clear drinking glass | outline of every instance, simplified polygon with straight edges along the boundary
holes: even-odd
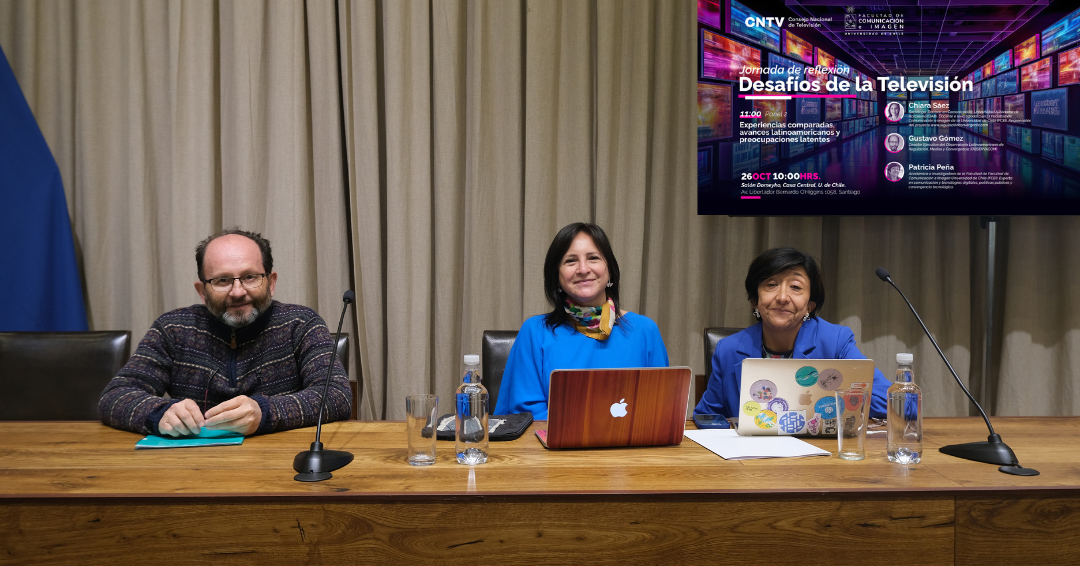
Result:
[[[850,460],[861,460],[865,458],[865,443],[868,421],[869,389],[839,389],[835,391],[837,414],[838,455],[841,459]]]
[[[431,394],[419,394],[406,396],[406,417],[408,444],[408,464],[415,466],[426,466],[434,463],[436,455],[436,438],[435,425],[437,417],[438,396]]]

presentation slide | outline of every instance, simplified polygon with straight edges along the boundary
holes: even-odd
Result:
[[[1080,214],[1080,114],[1069,109],[1080,105],[1080,9],[1076,0],[1047,0],[1042,3],[994,3],[978,7],[977,16],[945,15],[965,22],[962,34],[952,23],[941,24],[942,14],[912,5],[846,5],[798,0],[719,0],[718,4],[699,0],[698,49],[698,213],[703,215],[960,214]],[[903,175],[886,173],[893,161],[903,166]]]

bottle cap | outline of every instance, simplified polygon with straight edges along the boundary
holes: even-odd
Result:
[[[898,364],[903,364],[907,365],[913,363],[913,354],[909,353],[896,353],[896,360]]]
[[[469,354],[464,356],[464,365],[480,365],[480,356],[476,354]]]

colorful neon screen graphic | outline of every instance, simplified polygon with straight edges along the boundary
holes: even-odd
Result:
[[[732,136],[732,87],[728,85],[719,85],[704,83],[698,83],[698,141],[727,138]]]
[[[801,38],[787,30],[783,30],[783,38],[784,54],[794,57],[796,59],[808,64],[813,64],[814,58],[813,46],[807,41]]]
[[[1080,83],[1080,47],[1063,52],[1058,55],[1058,86]]]
[[[1031,125],[1035,127],[1063,130],[1068,130],[1068,97],[1066,88],[1058,88],[1056,89],[1044,90],[1031,93]]]
[[[716,28],[720,29],[720,7],[719,0],[698,0],[698,21]]]
[[[1029,64],[1021,68],[1021,90],[1026,91],[1050,88],[1052,79],[1051,61],[1052,57],[1047,57],[1034,63]]]
[[[743,67],[761,68],[761,54],[760,50],[747,46],[708,30],[702,30],[702,71],[701,78],[737,81],[742,76],[747,76],[758,81],[758,75],[742,75]]]
[[[725,20],[726,32],[740,37],[774,51],[780,52],[780,34],[779,29],[767,26],[757,26],[751,27],[746,25],[746,20],[762,18],[762,16],[736,0],[729,0],[729,17]]]
[[[1068,15],[1041,32],[1042,37],[1041,44],[1041,51],[1044,56],[1066,47],[1080,40],[1080,9],[1077,9]]]
[[[1018,45],[1014,49],[1014,65],[1018,67],[1029,62],[1034,61],[1040,57],[1040,46],[1039,42],[1040,34],[1035,35]]]

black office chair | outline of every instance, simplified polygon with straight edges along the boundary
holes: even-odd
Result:
[[[485,330],[483,334],[481,355],[482,359],[481,378],[483,383],[489,394],[489,409],[493,411],[497,400],[504,370],[511,349],[518,333],[517,331],[494,330]]]
[[[695,387],[695,406],[699,402],[707,387],[708,380],[712,372],[712,366],[711,361],[717,345],[720,340],[743,330],[743,328],[731,327],[710,327],[704,329],[704,369],[705,373],[702,379],[696,380]]]
[[[711,361],[718,343],[722,339],[744,330],[744,328],[730,327],[709,327],[704,329],[704,348],[705,362],[704,367],[707,377],[711,374],[712,370]]]
[[[0,332],[0,388],[4,393],[0,397],[0,420],[98,420],[98,401],[105,386],[127,361],[130,355],[131,331],[97,331],[93,332]]]

